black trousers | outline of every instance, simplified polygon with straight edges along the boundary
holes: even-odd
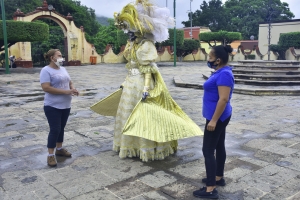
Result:
[[[47,118],[50,129],[49,136],[48,134],[48,139],[47,148],[54,148],[56,147],[56,143],[62,143],[64,139],[64,129],[66,125],[70,112],[71,109],[70,108],[66,109],[59,109],[49,106],[44,106],[44,111]]]
[[[207,126],[210,121],[211,120],[206,120],[205,131],[204,129],[203,146],[202,151],[205,159],[205,163],[207,180],[206,185],[209,186],[215,186],[216,184],[216,176],[223,176],[224,174],[224,168],[226,157],[225,143],[226,127],[228,124],[230,120],[231,116],[224,121],[219,120],[214,131],[209,131],[207,130]]]

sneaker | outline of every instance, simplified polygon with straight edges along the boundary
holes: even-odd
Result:
[[[216,185],[221,186],[225,186],[226,184],[225,180],[222,178],[218,181],[216,181]],[[204,183],[208,182],[207,181],[207,178],[203,178],[202,181]]]
[[[210,192],[206,192],[206,187],[204,187],[200,189],[193,192],[193,195],[196,197],[200,198],[213,199],[218,199],[219,197],[218,192],[215,188],[214,190]]]
[[[73,155],[71,153],[67,151],[68,150],[63,148],[59,150],[56,149],[55,155],[59,156],[70,157]]]
[[[54,167],[57,166],[57,162],[55,156],[54,155],[52,156],[47,156],[47,162],[50,167]]]

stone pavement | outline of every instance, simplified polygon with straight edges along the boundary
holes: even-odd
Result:
[[[39,69],[13,69],[11,75],[0,74],[0,199],[8,200],[15,199],[29,200],[40,199],[73,199],[77,200],[94,199],[112,200],[123,199],[143,200],[148,199],[160,200],[165,199],[176,199],[193,200],[192,191],[204,185],[200,181],[205,175],[205,170],[202,152],[202,137],[180,140],[178,152],[162,161],[156,161],[144,163],[137,159],[120,159],[116,153],[111,151],[112,147],[114,119],[110,117],[99,116],[88,109],[90,105],[117,89],[127,75],[123,64],[104,64],[95,66],[67,67],[73,82],[82,95],[73,99],[71,115],[66,128],[65,146],[73,153],[73,157],[66,159],[58,158],[58,166],[50,169],[46,164],[47,149],[46,145],[48,126],[43,110],[43,94],[39,82]],[[259,199],[264,200],[296,200],[300,198],[300,96],[251,96],[234,94],[232,99],[233,115],[227,130],[226,144],[227,148],[227,160],[225,172],[226,187],[218,187],[220,199],[237,200]],[[173,76],[180,76],[184,80],[197,83],[203,79],[201,73],[209,70],[202,61],[193,63],[178,63],[178,67],[172,67],[172,63],[161,63],[160,70],[172,96],[188,115],[203,129],[205,122],[201,115],[202,98],[203,90],[174,87]]]

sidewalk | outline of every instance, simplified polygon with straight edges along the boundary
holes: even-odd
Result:
[[[58,157],[58,167],[49,169],[46,162],[47,152],[46,143],[49,128],[43,110],[43,94],[39,82],[39,68],[28,72],[16,69],[10,75],[0,74],[0,200],[20,199],[24,200],[45,199],[70,199],[81,200],[92,199],[115,200],[122,199],[145,200],[176,199],[193,200],[192,191],[204,186],[201,182],[201,178],[206,176],[202,151],[202,137],[180,140],[178,152],[162,161],[156,161],[144,163],[137,159],[120,159],[116,153],[112,151],[114,118],[97,115],[89,110],[89,106],[116,90],[126,77],[126,71],[123,64],[102,64],[102,65],[66,67],[76,87],[82,95],[73,98],[71,114],[67,126],[64,146],[73,154],[72,158],[64,159]],[[233,116],[227,130],[226,144],[227,148],[227,162],[225,171],[226,187],[218,188],[220,199],[233,200],[251,199],[272,200],[300,200],[300,96],[253,96],[237,94],[232,94]],[[174,87],[173,77],[178,76],[193,83],[201,82],[203,72],[207,73],[209,70],[204,62],[195,63],[177,63],[178,67],[173,67],[173,63],[162,63],[160,70],[173,98],[192,119],[203,129],[205,122],[201,114],[203,90]]]

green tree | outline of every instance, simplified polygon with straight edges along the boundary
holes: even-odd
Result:
[[[36,8],[41,6],[42,5],[42,1],[40,0],[4,0],[5,9],[6,13],[6,19],[9,20],[13,19],[13,15],[15,11],[16,11],[18,7],[22,12],[27,13],[34,11]]]
[[[209,27],[213,32],[223,30],[233,32],[241,32],[243,39],[249,39],[252,34],[257,38],[258,38],[259,23],[263,22],[267,22],[267,18],[271,17],[272,21],[288,20],[293,18],[294,14],[290,11],[288,3],[284,2],[281,2],[281,0],[272,0],[271,8],[272,12],[269,12],[268,1],[266,0],[227,0],[223,5],[221,0],[212,0],[208,1],[204,1],[200,6],[200,10],[196,10],[192,15],[193,19],[193,26],[205,26]],[[191,26],[190,25],[190,21],[181,22],[187,27]]]
[[[180,54],[181,59],[185,56],[192,53],[193,51],[198,50],[199,47],[200,49],[200,44],[199,40],[189,39],[184,39],[184,43],[182,45],[177,48],[178,54],[179,56]]]
[[[272,13],[268,14],[269,9],[268,5],[268,1],[264,0],[251,0],[253,1],[245,0],[227,0],[224,5],[225,10],[226,12],[226,16],[230,17],[228,21],[227,29],[223,30],[241,32],[244,39],[249,39],[252,34],[258,39],[259,23],[263,22],[267,22],[267,18],[271,17],[272,21],[276,21],[292,19],[295,15],[290,11],[288,3],[282,2],[279,0],[273,0],[271,5]]]
[[[202,4],[200,6],[200,10],[196,10],[192,15],[193,22],[193,26],[204,26],[209,27],[211,31],[214,31],[225,30],[227,23],[224,7],[222,5],[222,1],[220,0],[212,0],[208,1],[208,2],[204,0]],[[182,24],[186,27],[190,27],[190,12],[189,15],[189,20],[187,21],[183,21]]]
[[[199,36],[200,41],[206,42],[207,43],[211,46],[214,46],[210,43],[213,42],[215,46],[217,41],[218,41],[222,43],[222,45],[230,44],[231,43],[236,40],[241,40],[242,38],[241,33],[237,32],[230,32],[224,31],[220,31],[218,32],[208,32],[200,33]]]

